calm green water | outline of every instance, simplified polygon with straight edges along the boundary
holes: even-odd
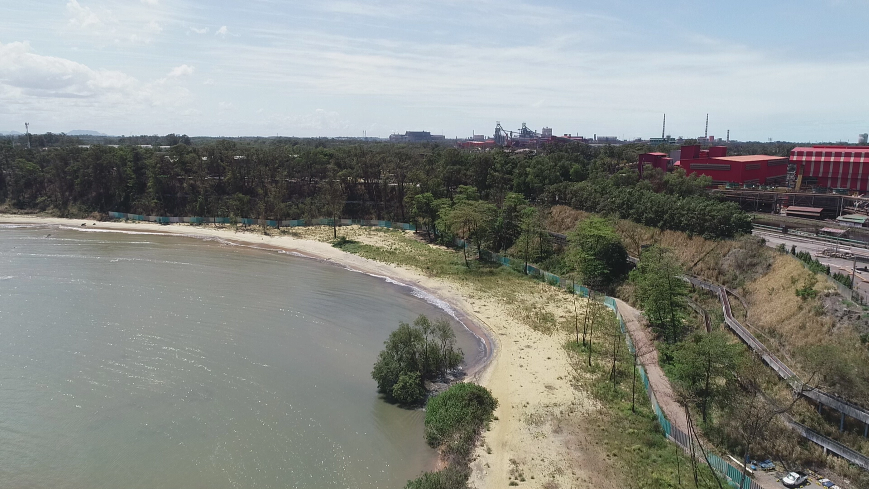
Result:
[[[189,238],[155,235],[88,232],[52,227],[0,226],[0,488],[396,488],[432,465],[436,454],[423,444],[423,412],[401,410],[378,399],[369,371],[383,342],[400,321],[411,321],[419,314],[442,316],[443,311],[386,281],[306,258]],[[480,356],[477,339],[455,322],[460,344],[471,362]]]

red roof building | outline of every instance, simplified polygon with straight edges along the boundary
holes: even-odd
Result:
[[[727,156],[727,147],[723,146],[711,147],[707,150],[702,150],[699,145],[683,146],[681,150],[680,165],[688,175],[694,173],[711,177],[715,185],[730,183],[768,185],[784,183],[786,179],[789,160],[787,158],[765,155],[733,156]]]
[[[797,172],[803,175],[805,183],[813,183],[819,186],[836,189],[845,189],[862,192],[869,191],[869,147],[845,146],[814,146],[812,147],[798,147],[793,149],[790,154],[790,162],[797,164]]]
[[[672,160],[667,154],[658,152],[639,154],[638,167],[640,178],[643,174],[644,165],[650,165],[654,168],[658,168],[666,172],[672,165]]]

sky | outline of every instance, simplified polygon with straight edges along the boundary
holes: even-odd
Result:
[[[554,134],[632,138],[660,137],[663,113],[667,113],[667,134],[691,138],[703,135],[707,112],[710,135],[741,140],[856,141],[859,133],[869,132],[869,0],[759,0],[703,1],[431,0],[201,1],[179,0],[0,0],[0,131],[23,130],[26,121],[35,133],[92,130],[114,135],[179,133],[194,136],[385,136],[419,129],[462,139],[476,133],[491,136],[497,120],[507,129],[552,127]]]

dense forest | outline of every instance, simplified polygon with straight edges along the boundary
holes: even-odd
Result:
[[[191,140],[186,134],[125,138],[124,144],[82,146],[78,138],[51,134],[34,136],[34,150],[8,139],[0,140],[0,199],[9,209],[36,210],[69,217],[112,211],[165,216],[227,216],[278,219],[333,217],[437,223],[439,211],[453,206],[457,198],[488,203],[496,221],[507,219],[515,224],[514,237],[518,237],[518,208],[562,204],[657,226],[712,237],[728,237],[750,230],[749,218],[734,205],[710,199],[703,191],[708,181],[676,173],[646,172],[641,181],[636,170],[637,155],[651,149],[648,145],[596,146],[580,143],[546,145],[538,150],[468,152],[443,145],[401,145],[373,142],[346,142],[318,139]],[[504,249],[512,243],[501,243],[494,248]]]

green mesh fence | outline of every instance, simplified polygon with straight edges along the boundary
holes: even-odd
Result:
[[[336,221],[332,219],[314,219],[306,220],[302,219],[294,220],[265,220],[248,218],[234,219],[227,217],[178,217],[148,216],[116,212],[112,211],[108,213],[109,218],[120,220],[130,220],[156,222],[161,224],[178,223],[203,224],[203,223],[228,224],[235,222],[246,226],[265,225],[274,228],[308,226],[332,226]],[[358,225],[372,227],[380,227],[390,229],[399,229],[407,231],[417,231],[416,225],[409,223],[404,223],[382,220],[338,219],[336,225],[341,226]]]
[[[642,366],[637,366],[638,371],[660,426],[666,438],[674,442],[687,452],[692,444],[691,437],[672,425],[658,404],[654,393],[645,370]],[[714,469],[720,474],[725,477],[731,486],[743,489],[763,489],[748,476],[743,477],[742,471],[726,462],[715,454],[709,454],[707,458]],[[529,265],[528,274],[541,277],[551,284],[557,286],[571,287],[571,281]],[[480,250],[480,256],[484,259],[520,270],[524,269],[524,263],[484,250]],[[611,297],[598,294],[604,305],[611,309],[617,318],[622,332],[627,333],[626,326],[615,299]],[[591,290],[581,285],[572,284],[573,292],[584,297],[591,297]],[[635,348],[629,334],[624,334],[631,354],[635,352]],[[461,247],[465,245],[464,241],[457,239],[456,244]]]

